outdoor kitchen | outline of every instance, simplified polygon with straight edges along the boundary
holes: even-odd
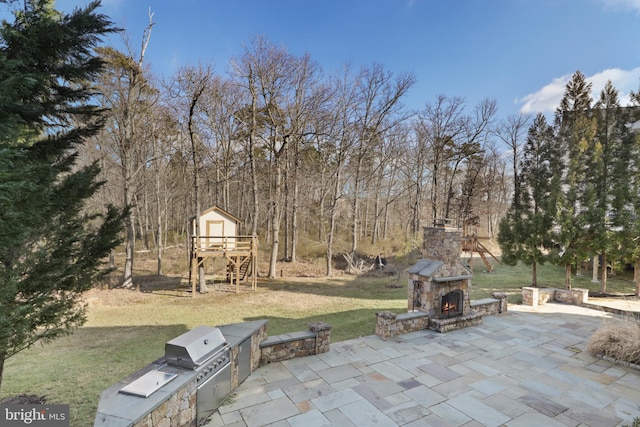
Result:
[[[214,327],[203,325],[196,327],[165,343],[163,356],[102,392],[93,427],[193,427],[203,425],[218,408],[249,375],[260,366],[274,362],[321,353],[329,352],[331,326],[321,321],[310,323],[309,330],[267,337],[267,320],[257,320]]]
[[[258,365],[260,357],[260,342],[266,338],[266,320],[254,321],[217,327],[199,326],[167,342],[164,356],[106,390],[102,393],[94,426],[133,426],[137,427],[180,426],[195,426],[203,424],[232,392]]]

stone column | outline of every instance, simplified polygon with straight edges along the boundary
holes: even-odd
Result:
[[[315,354],[327,352],[330,350],[330,336],[331,326],[321,321],[317,321],[308,325],[310,331],[316,334]]]
[[[538,307],[539,295],[539,289],[532,287],[522,287],[522,301],[523,305],[526,305],[534,307]]]
[[[383,311],[376,314],[377,318],[376,323],[376,328],[375,332],[377,336],[381,337],[382,339],[386,339],[395,336],[396,326],[396,320],[397,316],[395,313],[388,311]]]
[[[500,301],[499,308],[499,313],[506,313],[508,308],[507,297],[508,296],[504,293],[498,292],[494,292],[493,294],[492,292],[492,297],[499,300]]]

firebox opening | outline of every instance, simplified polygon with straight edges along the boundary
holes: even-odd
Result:
[[[463,291],[459,289],[450,292],[441,297],[441,317],[446,318],[458,316],[463,314]]]

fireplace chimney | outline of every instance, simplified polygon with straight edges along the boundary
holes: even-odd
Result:
[[[423,258],[442,261],[446,264],[456,264],[460,262],[460,255],[462,248],[461,240],[463,235],[459,229],[455,229],[440,227],[424,227],[423,236],[423,243],[422,254]]]

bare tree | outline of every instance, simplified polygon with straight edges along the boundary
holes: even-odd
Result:
[[[173,97],[177,100],[176,104],[179,109],[178,114],[181,119],[183,131],[186,135],[189,146],[189,155],[192,166],[192,186],[194,216],[198,217],[202,211],[201,200],[201,176],[203,143],[198,130],[198,125],[201,120],[202,112],[206,107],[201,104],[213,75],[212,66],[208,66],[186,67],[179,70],[174,77],[175,83],[171,89]],[[205,277],[204,266],[198,262],[198,290],[202,293],[208,292]],[[195,236],[201,236],[200,221],[195,220]]]
[[[488,135],[488,130],[496,112],[496,106],[495,101],[485,100],[478,104],[470,115],[464,113],[464,100],[460,98],[448,98],[443,95],[439,95],[434,104],[427,104],[424,110],[418,114],[419,139],[423,137],[430,153],[431,199],[431,219],[452,217],[452,204],[457,195],[461,196],[463,184],[460,175],[466,161],[482,153],[484,143]],[[463,215],[459,212],[457,216]]]
[[[150,22],[143,35],[141,49],[135,60],[132,48],[126,54],[111,48],[100,48],[98,51],[105,61],[106,67],[100,82],[103,105],[111,111],[104,133],[105,140],[110,141],[110,146],[118,162],[121,177],[123,204],[127,206],[133,206],[137,188],[136,180],[145,167],[149,154],[145,141],[144,132],[148,131],[146,119],[152,106],[157,101],[157,91],[148,83],[143,66],[144,56],[150,39],[153,13],[149,13]],[[135,209],[130,209],[130,213],[126,219],[125,262],[123,270],[122,287],[133,288],[133,270],[136,234],[135,229]]]
[[[526,138],[528,130],[531,124],[531,116],[523,113],[511,115],[498,123],[493,132],[511,151],[511,156],[513,175],[512,175],[514,186],[515,187],[518,177],[518,163],[521,156],[521,150]]]
[[[356,138],[356,133],[353,124],[353,120],[355,113],[355,87],[352,83],[352,78],[349,66],[345,66],[342,75],[334,78],[333,85],[335,90],[331,108],[333,114],[327,124],[327,138],[322,138],[320,149],[324,154],[324,161],[331,165],[327,185],[332,188],[331,194],[328,203],[329,224],[326,236],[326,276],[332,276],[333,247],[334,243],[339,206],[344,197],[344,171],[347,159],[352,151]]]
[[[371,174],[365,173],[365,164],[371,160],[372,146],[380,142],[385,134],[396,125],[407,119],[408,115],[402,113],[401,99],[415,83],[415,77],[409,73],[401,74],[394,76],[391,72],[384,70],[382,65],[377,64],[369,68],[363,68],[355,80],[357,105],[355,112],[355,124],[357,131],[356,145],[352,160],[354,165],[352,172],[352,240],[351,253],[357,250],[359,235],[359,222],[360,194],[364,180],[369,178]]]

